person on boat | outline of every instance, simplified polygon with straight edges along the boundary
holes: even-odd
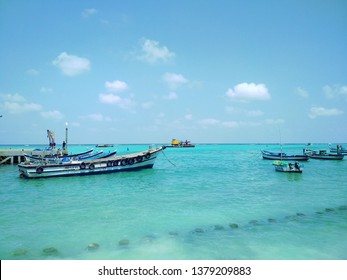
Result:
[[[294,169],[293,168],[292,163],[289,163],[288,165],[290,170]]]
[[[342,146],[341,145],[337,145],[337,154],[341,154]]]
[[[296,161],[294,165],[296,170],[299,170],[300,172],[300,167],[298,161]]]
[[[62,148],[64,151],[66,148],[66,143],[67,142],[63,141]]]

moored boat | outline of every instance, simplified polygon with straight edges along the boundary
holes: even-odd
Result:
[[[347,155],[347,149],[341,146],[342,145],[337,145],[336,148],[332,148],[331,146],[330,151],[330,153],[334,153],[339,154]]]
[[[112,147],[115,145],[111,144],[97,144],[96,147]]]
[[[301,161],[305,161],[309,160],[309,156],[305,154],[299,155],[287,155],[287,154],[282,152],[278,153],[262,150],[262,155],[263,159],[276,160],[288,160]]]
[[[104,158],[88,160],[76,160],[72,159],[66,162],[52,163],[46,161],[26,162],[18,165],[20,176],[24,178],[40,178],[66,176],[79,176],[99,174],[120,172],[123,171],[134,171],[148,168],[152,168],[159,152],[166,148],[163,145],[162,147],[152,148],[151,147],[145,151],[129,154],[117,156],[116,155]]]
[[[317,151],[311,151],[307,153],[308,156],[313,159],[330,160],[341,160],[345,157],[344,156],[343,154],[332,153],[328,153],[327,150],[319,150]]]
[[[172,139],[171,144],[171,145],[165,147],[174,148],[191,148],[196,146],[189,141],[188,140],[182,141],[176,139]]]
[[[277,172],[298,173],[302,173],[303,171],[303,165],[301,165],[296,161],[295,163],[278,160],[277,160],[273,162],[274,167]]]

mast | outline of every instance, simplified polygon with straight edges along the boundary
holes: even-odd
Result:
[[[68,124],[66,121],[65,126],[66,124],[66,128],[65,143],[65,149],[67,152],[68,148]]]
[[[282,163],[282,147],[281,132],[280,128],[279,126],[279,130],[280,142],[280,159]]]

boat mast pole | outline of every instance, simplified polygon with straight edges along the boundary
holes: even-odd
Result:
[[[67,122],[65,123],[66,127],[66,135],[65,140],[66,146],[65,150],[68,151],[68,123]]]
[[[281,131],[279,126],[279,130],[280,142],[280,159],[282,163],[282,146],[281,135]]]

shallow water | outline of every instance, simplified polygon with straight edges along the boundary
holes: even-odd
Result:
[[[37,179],[29,180],[19,178],[16,166],[2,165],[0,171],[2,181],[0,189],[0,228],[0,259],[193,259],[347,259],[347,159],[340,161],[310,160],[304,163],[304,172],[300,174],[288,174],[275,172],[271,161],[261,159],[260,149],[279,150],[277,145],[198,145],[194,148],[167,149],[159,156],[153,169],[134,172],[78,177]],[[149,147],[145,145],[117,146],[119,153],[138,151]],[[301,153],[304,145],[288,145],[283,148],[286,153]],[[71,146],[76,152],[91,146]],[[93,243],[99,244],[91,248],[86,248]]]

